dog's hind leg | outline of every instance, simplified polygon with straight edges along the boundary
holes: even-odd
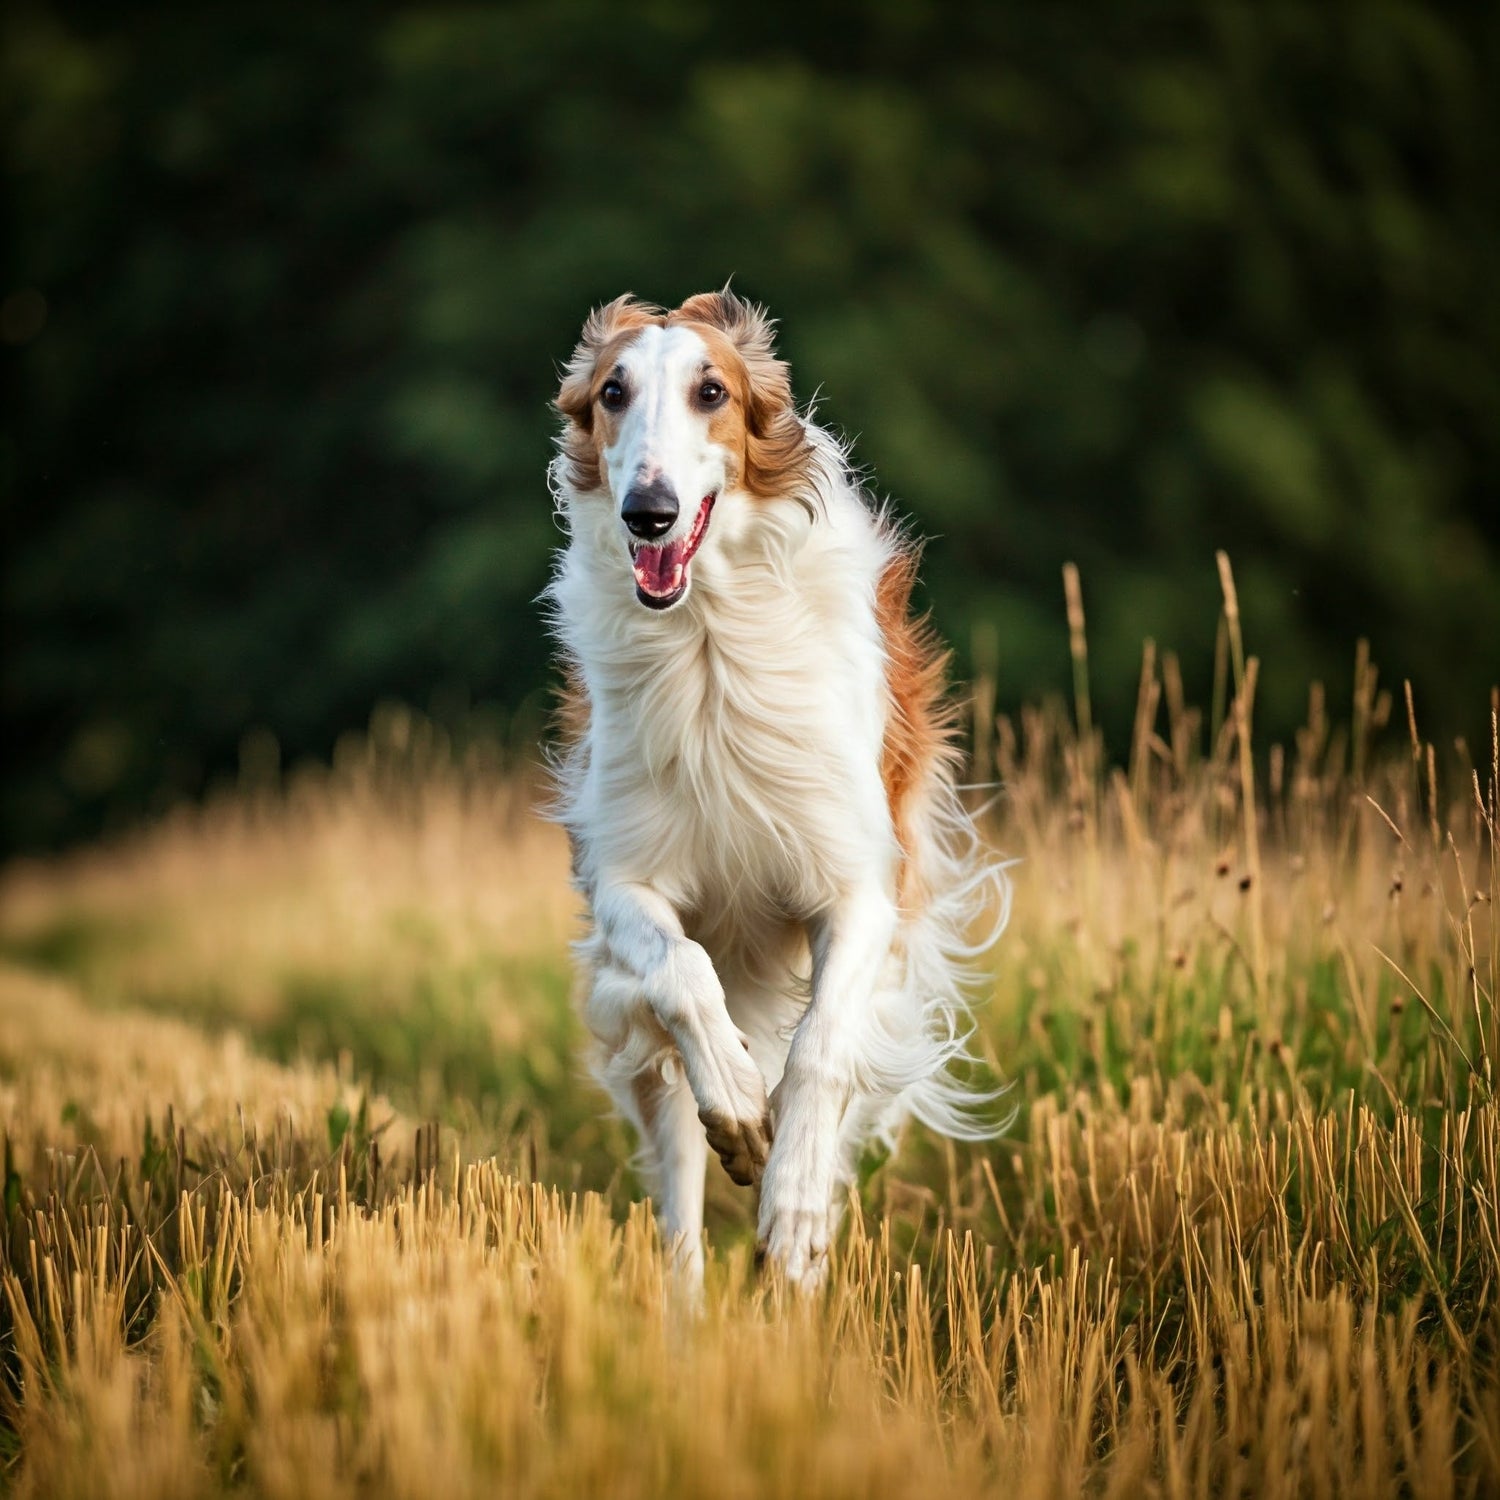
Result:
[[[664,1056],[656,1069],[637,1074],[632,1081],[648,1156],[658,1224],[674,1261],[694,1287],[701,1284],[703,1272],[703,1210],[708,1143],[678,1057]]]

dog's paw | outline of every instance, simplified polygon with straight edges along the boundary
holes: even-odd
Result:
[[[763,1210],[756,1256],[758,1265],[776,1267],[789,1284],[804,1292],[814,1291],[822,1285],[828,1271],[832,1218],[827,1206],[774,1206],[769,1213]]]
[[[731,1179],[744,1187],[759,1184],[769,1157],[773,1135],[773,1125],[764,1079],[748,1050],[747,1042],[725,1017],[726,1042],[706,1049],[712,1083],[699,1098],[699,1115],[711,1147],[719,1157]]]
[[[759,1182],[769,1156],[772,1137],[772,1127],[768,1108],[762,1103],[759,1114],[750,1114],[742,1118],[717,1110],[700,1110],[699,1116],[705,1128],[709,1145],[718,1156],[731,1179],[741,1186],[752,1186]]]

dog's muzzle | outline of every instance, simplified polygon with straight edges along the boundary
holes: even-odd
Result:
[[[662,542],[643,541],[632,543],[630,549],[637,596],[641,603],[654,610],[667,610],[685,598],[689,585],[688,568],[706,533],[716,494],[710,494],[702,500],[691,530]],[[664,529],[653,534],[663,537],[673,524],[669,521]]]

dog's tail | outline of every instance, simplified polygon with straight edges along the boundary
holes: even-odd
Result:
[[[987,997],[989,973],[984,963],[1008,922],[1011,905],[1010,862],[994,857],[949,779],[941,776],[930,790],[923,817],[914,821],[912,859],[921,904],[904,915],[885,985],[877,1002],[877,1024],[868,1034],[864,1060],[872,1091],[892,1101],[879,1112],[874,1133],[891,1145],[903,1119],[912,1115],[942,1135],[961,1140],[984,1140],[1000,1135],[1012,1122],[1016,1111],[1000,1107],[1008,1087],[994,1079],[974,1050],[973,1006]]]

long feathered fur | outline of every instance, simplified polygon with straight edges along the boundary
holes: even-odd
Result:
[[[870,503],[839,442],[806,414],[795,416],[807,454],[782,492],[758,495],[753,541],[731,557],[702,558],[689,622],[649,615],[599,565],[619,545],[617,517],[599,498],[602,481],[575,421],[566,428],[550,479],[569,538],[546,598],[568,671],[554,811],[573,839],[576,875],[587,898],[598,869],[628,851],[650,850],[651,874],[723,970],[754,980],[745,988],[764,1013],[736,1012],[736,988],[726,979],[731,1013],[772,1084],[808,995],[809,957],[805,940],[788,939],[786,913],[819,907],[868,841],[827,825],[831,786],[851,743],[875,762],[894,842],[899,926],[857,1043],[856,1075],[864,1103],[863,1133],[891,1140],[908,1114],[949,1136],[980,1139],[1003,1127],[989,1094],[971,1088],[970,1006],[980,980],[974,961],[994,944],[1009,915],[1005,866],[989,856],[955,787],[959,758],[941,651],[930,628],[909,613],[919,553],[887,511]],[[584,340],[600,347],[642,325],[638,305],[620,304]],[[583,351],[570,364],[564,411],[575,410],[593,369]],[[600,957],[592,936],[580,948],[591,964]],[[635,1057],[626,1072],[660,1059]],[[855,691],[829,689],[840,675]]]
[[[593,313],[564,373],[557,404],[565,423],[549,479],[567,540],[545,599],[567,672],[554,813],[569,833],[589,928],[579,947],[599,1078],[639,1130],[661,1225],[691,1274],[701,1274],[704,1161],[711,1146],[736,1182],[760,1185],[759,1234],[767,1255],[801,1285],[819,1279],[861,1142],[893,1137],[910,1114],[948,1135],[977,1138],[998,1130],[993,1097],[968,1083],[975,966],[1008,917],[1006,871],[985,850],[955,786],[959,759],[942,653],[929,626],[910,613],[918,552],[886,508],[872,504],[839,441],[796,407],[765,314],[727,291],[694,297],[670,312],[622,297]]]

